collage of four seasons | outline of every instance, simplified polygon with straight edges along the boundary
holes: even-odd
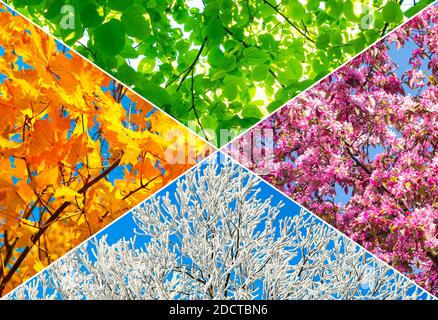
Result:
[[[149,301],[149,308],[160,308],[163,318],[271,317],[298,305],[294,301],[315,301],[314,306],[325,306],[322,300],[363,301],[427,300],[436,303],[438,295],[438,41],[438,2],[431,0],[7,0],[0,0],[0,306],[20,301],[125,300]]]

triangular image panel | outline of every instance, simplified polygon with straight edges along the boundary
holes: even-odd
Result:
[[[306,92],[289,102],[280,110],[232,143],[226,150],[236,159],[296,201],[340,230],[386,262],[434,294],[438,294],[438,246],[437,237],[438,197],[437,162],[438,80],[438,8],[435,4],[352,61]]]
[[[211,149],[203,141],[199,140],[184,127],[71,51],[21,17],[0,5],[0,297],[64,254],[129,209],[197,163]]]
[[[157,1],[28,1],[10,0],[6,2],[89,59],[155,104],[217,145],[223,145],[232,137],[253,125],[289,100],[350,59],[432,1],[418,1],[362,1],[338,0],[329,1],[307,0],[293,0],[233,1],[229,0],[207,1],[196,0],[184,1],[163,0]]]
[[[43,271],[34,278],[8,295],[5,299],[168,299],[172,300],[193,299],[279,299],[431,299],[430,295],[343,235],[281,194],[245,168],[218,153],[193,168],[180,178],[136,207],[128,214]]]

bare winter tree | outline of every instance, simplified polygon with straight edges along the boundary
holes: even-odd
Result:
[[[84,245],[56,263],[40,275],[11,293],[7,298],[12,299],[231,299],[412,299],[432,298],[421,289],[330,227],[303,210],[298,214],[289,213],[288,217],[279,220],[282,203],[274,205],[272,198],[263,200],[260,194],[260,179],[228,160],[221,165],[212,160],[206,166],[196,168],[179,181],[174,196],[154,197],[132,211],[138,229],[136,237],[146,237],[145,244],[140,247],[134,237],[129,240],[121,240],[114,244],[108,244],[105,237],[93,241],[93,245]]]

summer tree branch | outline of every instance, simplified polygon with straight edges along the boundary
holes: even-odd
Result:
[[[273,4],[266,0],[264,0],[262,1],[273,9],[281,16],[285,19],[286,22],[290,25],[303,36],[309,41],[312,43],[315,43],[315,41],[308,36],[304,31],[295,24],[283,13],[278,9],[278,6],[274,6]]]

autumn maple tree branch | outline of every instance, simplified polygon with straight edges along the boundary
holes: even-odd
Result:
[[[22,252],[8,272],[3,278],[0,284],[0,297],[4,290],[6,285],[10,280],[16,272],[32,248],[38,241],[40,238],[50,226],[72,202],[66,200],[50,217],[38,231],[38,232],[31,237],[31,243],[26,246]],[[90,181],[83,186],[77,193],[83,194],[84,193],[95,184],[106,176],[116,168],[118,167],[121,161],[121,157],[117,160],[109,167],[100,174]]]
[[[3,264],[2,267],[6,267],[8,265],[9,261],[12,256],[13,250],[13,246],[14,248],[16,241],[17,243],[17,239],[13,240],[11,244],[8,238],[8,232],[6,229],[4,232],[4,245],[6,250],[6,254],[3,260]],[[3,275],[3,270],[2,272],[2,277]]]
[[[161,175],[157,175],[159,176],[156,176],[152,179],[150,180],[146,183],[141,183],[141,185],[135,189],[131,190],[128,194],[123,197],[122,200],[125,200],[134,194],[142,189],[147,188],[149,185],[151,183],[157,179],[161,177]]]

